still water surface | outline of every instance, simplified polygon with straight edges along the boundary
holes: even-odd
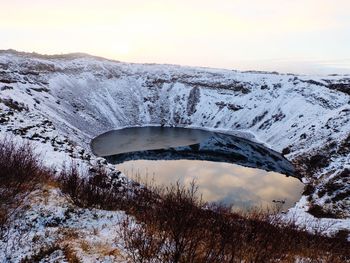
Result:
[[[223,163],[206,161],[186,160],[167,161],[167,160],[156,161],[144,160],[137,160],[135,161],[128,161],[117,165],[118,169],[131,177],[139,177],[144,180],[154,182],[158,185],[167,185],[178,182],[188,186],[194,180],[199,187],[199,191],[202,195],[203,199],[210,202],[218,202],[226,204],[232,204],[236,207],[244,209],[248,208],[257,207],[267,208],[276,203],[272,201],[285,201],[283,208],[287,208],[292,207],[295,202],[299,200],[303,185],[298,179],[291,177],[287,177],[281,174],[274,172],[268,172],[254,168],[250,168],[228,163]]]
[[[188,186],[194,179],[199,188],[199,192],[205,201],[232,204],[237,208],[242,209],[271,206],[282,201],[285,209],[291,207],[300,198],[303,185],[298,179],[293,177],[293,167],[282,155],[259,144],[231,135],[195,129],[156,127],[134,127],[108,132],[97,137],[90,143],[94,153],[99,156],[103,156],[111,163],[116,164],[118,169],[130,177],[138,177],[143,181],[152,181],[158,185],[168,185],[177,181]]]

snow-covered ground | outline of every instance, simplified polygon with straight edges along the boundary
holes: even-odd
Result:
[[[305,218],[309,222],[316,219],[306,212],[310,205],[320,205],[325,211],[333,213],[339,219],[321,219],[326,223],[333,222],[333,229],[350,229],[350,177],[349,172],[350,164],[350,75],[337,76],[311,76],[256,72],[243,72],[215,69],[183,67],[171,65],[132,64],[117,62],[82,54],[48,56],[10,51],[0,51],[0,136],[14,135],[18,137],[31,140],[43,154],[46,164],[59,169],[64,161],[69,162],[73,158],[83,166],[89,166],[97,162],[104,164],[113,172],[114,167],[105,163],[103,159],[94,157],[89,147],[90,140],[105,131],[131,126],[159,125],[189,127],[198,127],[210,130],[224,131],[259,142],[278,152],[284,151],[286,157],[294,163],[304,182],[313,186],[313,190],[301,199],[290,212],[290,216],[299,216],[300,222]],[[120,175],[120,180],[125,182],[124,176]]]
[[[13,222],[10,230],[7,234],[11,237],[6,242],[0,241],[0,262],[17,262],[26,257],[31,262],[36,262],[34,255],[41,255],[43,259],[39,262],[66,262],[67,258],[71,254],[75,255],[83,262],[127,262],[127,256],[124,252],[123,247],[123,243],[119,234],[119,223],[126,217],[123,211],[107,211],[95,209],[84,209],[78,208],[71,203],[69,199],[56,188],[50,187],[46,187],[42,190],[34,192],[26,200],[31,206],[19,219]]]

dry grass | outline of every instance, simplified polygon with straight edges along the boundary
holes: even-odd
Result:
[[[75,251],[75,249],[68,245],[63,248],[63,251],[65,258],[68,262],[69,263],[82,263],[82,262],[77,256]]]
[[[0,234],[4,239],[3,235],[9,222],[19,215],[23,201],[25,197],[43,184],[53,180],[51,171],[45,168],[41,162],[39,156],[34,153],[30,144],[20,144],[16,143],[10,138],[7,138],[0,140]]]
[[[80,243],[80,247],[82,250],[83,251],[86,253],[89,253],[87,252],[91,251],[91,247],[87,241],[86,240],[82,240],[78,243]]]
[[[306,230],[297,228],[293,222],[284,222],[276,216],[272,217],[260,211],[252,211],[243,214],[231,211],[230,207],[216,206],[205,203],[199,198],[194,183],[189,189],[178,184],[167,187],[155,187],[149,184],[147,188],[142,188],[135,185],[130,187],[134,192],[121,192],[115,189],[104,180],[97,180],[93,177],[104,178],[105,172],[101,171],[89,176],[90,180],[80,179],[73,174],[74,187],[69,184],[69,171],[63,178],[62,184],[74,188],[73,198],[79,204],[106,209],[125,210],[129,216],[120,225],[120,237],[124,242],[127,253],[132,262],[242,262],[294,262],[298,258],[307,259],[311,262],[345,262],[350,261],[349,243],[342,237],[331,238],[316,234],[310,234]],[[91,203],[91,196],[95,197]]]
[[[123,256],[120,250],[114,247],[109,243],[103,242],[99,242],[89,243],[89,242],[85,240],[81,240],[80,243],[80,248],[87,254],[93,254],[98,255],[101,257],[109,256],[113,256],[116,258],[123,258]]]

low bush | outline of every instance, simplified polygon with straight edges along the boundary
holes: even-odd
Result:
[[[14,142],[11,138],[0,139],[0,225],[1,235],[10,218],[16,215],[20,208],[25,196],[37,188],[41,184],[51,178],[51,171],[43,166],[38,155],[35,154],[30,144],[26,143],[22,144]]]
[[[108,210],[117,210],[122,208],[122,203],[123,197],[120,190],[112,184],[112,182],[106,170],[101,167],[96,167],[90,170],[94,172],[79,171],[79,168],[73,163],[68,168],[64,167],[57,179],[63,192],[69,195],[74,203],[79,206],[87,208],[92,207]]]
[[[197,193],[197,188],[194,183],[188,188],[178,184],[167,187],[156,187],[152,185],[145,187],[132,183],[127,187],[123,187],[112,179],[103,167],[95,167],[89,171],[81,172],[76,164],[64,168],[56,179],[63,192],[70,196],[75,204],[82,207],[125,211],[128,215],[117,227],[131,262],[171,262],[178,263],[187,262],[191,263],[200,262],[294,262],[301,259],[305,262],[350,262],[350,256],[349,243],[346,239],[346,233],[340,234],[333,238],[323,236],[319,234],[310,234],[306,230],[297,228],[293,222],[285,222],[276,215],[267,214],[260,211],[251,211],[243,214],[234,212],[228,207],[203,202]],[[29,144],[17,144],[9,139],[0,140],[0,217],[2,230],[12,216],[26,195],[44,183],[52,180],[52,172],[43,166]],[[50,253],[49,249],[39,254]]]
[[[86,207],[94,207],[113,210],[124,210],[129,215],[120,223],[118,231],[131,262],[179,262],[267,262],[294,262],[302,257],[307,262],[346,262],[350,260],[349,242],[342,236],[332,238],[310,233],[303,229],[299,229],[293,222],[282,221],[278,216],[265,213],[261,211],[251,211],[243,214],[232,212],[232,208],[203,202],[197,193],[197,188],[194,183],[188,188],[178,184],[167,187],[157,187],[150,185],[141,188],[137,184],[128,186],[128,191],[114,188],[106,172],[102,169],[96,168],[94,173],[80,177],[77,169],[73,167],[63,172],[60,178],[63,190],[70,195],[76,204]]]
[[[315,204],[311,204],[308,210],[308,214],[309,213],[315,217],[318,218],[337,218],[339,217],[335,214],[329,211],[327,211],[319,205]]]
[[[133,223],[132,217],[127,217],[121,224],[121,236],[125,242],[125,246],[133,262],[246,262],[294,262],[299,258],[303,258],[313,262],[347,262],[350,258],[350,253],[347,249],[350,244],[345,239],[324,237],[318,234],[313,235],[302,229],[298,229],[294,223],[282,221],[277,215],[269,215],[261,211],[251,211],[244,214],[233,213],[230,208],[216,205],[209,205],[201,201],[196,194],[196,188],[194,184],[189,189],[177,184],[172,186],[155,190],[161,199],[146,210],[132,215],[138,223]]]
[[[123,210],[130,214],[140,213],[150,207],[157,202],[158,196],[155,192],[143,187],[138,184],[133,182],[129,182],[129,185],[122,186],[120,182],[112,179],[105,168],[101,166],[96,166],[89,169],[89,171],[80,171],[76,164],[72,163],[69,167],[64,167],[58,177],[57,180],[63,192],[69,195],[74,203],[81,207],[90,208],[92,207],[107,210]]]

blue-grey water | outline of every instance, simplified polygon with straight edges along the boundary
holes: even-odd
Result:
[[[117,168],[129,177],[138,179],[144,182],[148,181],[160,185],[167,185],[178,182],[188,186],[194,179],[199,188],[199,192],[205,201],[232,204],[237,208],[267,207],[282,202],[285,209],[291,207],[300,198],[303,185],[297,178],[293,177],[294,167],[280,154],[261,145],[232,135],[196,129],[160,127],[136,127],[112,131],[101,135],[92,140],[91,145],[93,152],[99,156],[103,156],[111,163],[116,164]]]

